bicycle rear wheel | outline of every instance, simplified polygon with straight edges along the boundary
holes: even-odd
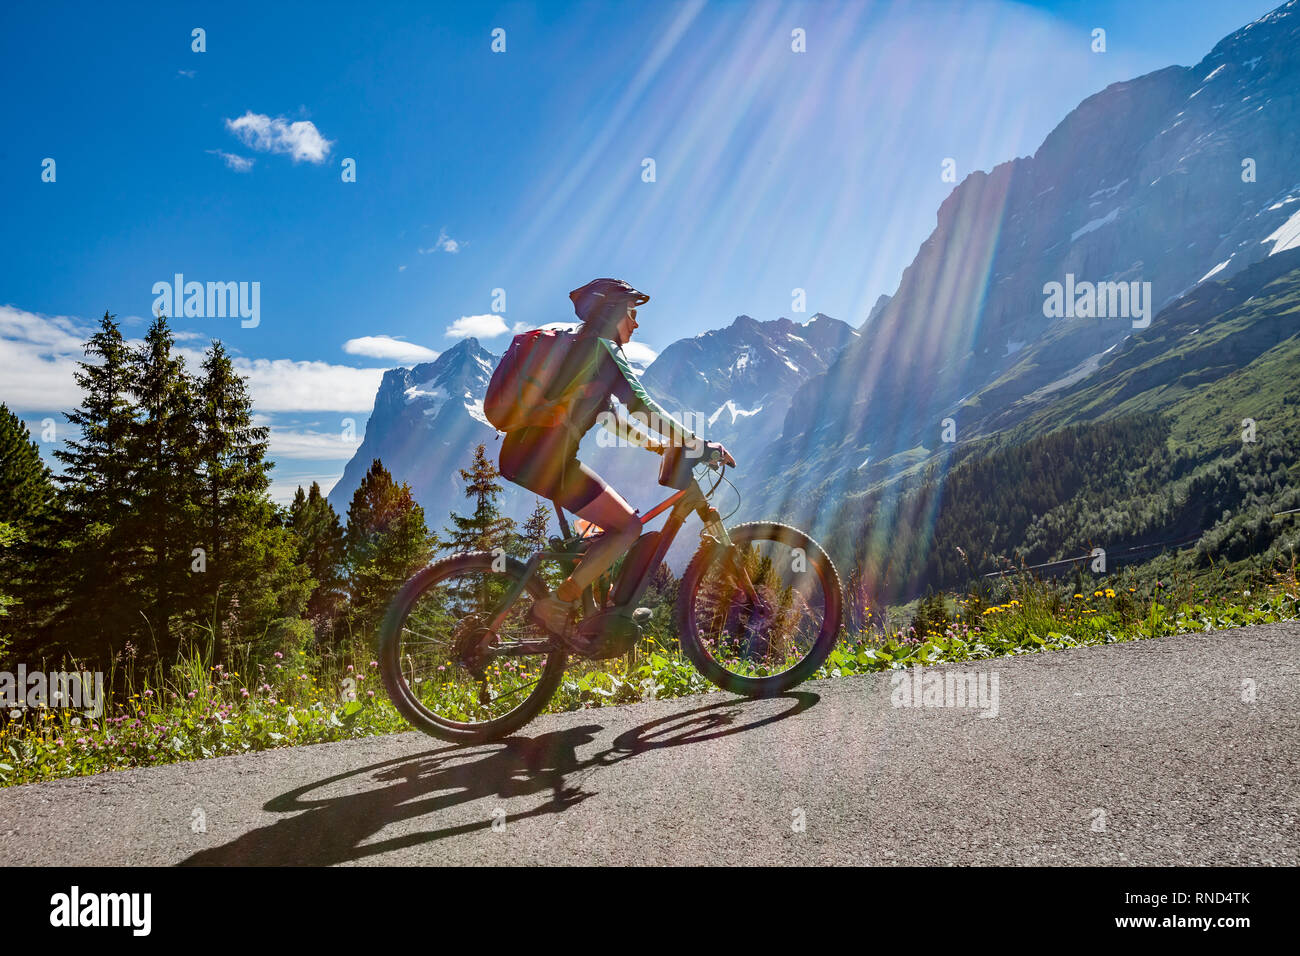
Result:
[[[684,653],[708,680],[726,690],[752,698],[780,694],[814,674],[833,650],[841,624],[842,596],[838,574],[826,552],[807,534],[779,523],[753,522],[729,530],[733,548],[712,544],[701,548],[683,574],[677,608],[679,637]]]
[[[505,737],[523,726],[545,708],[563,676],[567,655],[547,633],[528,619],[533,600],[547,593],[543,584],[533,577],[494,627],[506,595],[524,577],[524,566],[516,560],[484,552],[455,555],[414,574],[391,603],[380,633],[380,670],[393,705],[417,728],[435,737],[454,742],[480,742]]]

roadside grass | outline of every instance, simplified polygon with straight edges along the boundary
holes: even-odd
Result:
[[[1300,619],[1300,588],[1294,567],[1285,572],[1273,572],[1274,581],[1233,593],[1207,593],[1203,585],[1157,581],[1146,585],[1126,582],[1124,574],[1107,579],[1107,585],[1075,591],[1022,574],[1004,580],[1000,603],[986,603],[971,595],[956,598],[952,623],[920,635],[909,627],[841,641],[816,677],[834,677],[910,666],[962,662],[1129,641],[1183,633],[1206,633],[1222,629]]]
[[[137,680],[127,659],[106,675],[104,713],[97,717],[41,706],[0,714],[0,785],[6,786],[255,751],[400,732],[410,728],[387,699],[372,650],[363,640],[340,652],[315,657],[300,649],[277,655],[269,664],[252,664],[246,658],[217,663],[195,648],[165,674],[160,666]],[[1108,576],[1106,586],[1080,589],[1022,574],[1001,579],[992,599],[974,592],[944,600],[952,619],[921,634],[909,626],[888,625],[845,635],[815,678],[830,678],[912,666],[976,660],[1273,622],[1300,618],[1300,587],[1294,566],[1262,585],[1226,593],[1193,581],[1140,581],[1123,574]],[[715,691],[685,658],[671,635],[651,633],[633,655],[598,664],[574,662],[547,709],[549,713]]]

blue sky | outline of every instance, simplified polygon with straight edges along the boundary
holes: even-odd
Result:
[[[571,318],[567,291],[599,275],[621,276],[652,296],[637,334],[652,350],[747,314],[762,319],[824,312],[859,325],[880,293],[892,292],[954,184],[940,178],[944,158],[954,158],[958,177],[1032,151],[1073,106],[1108,84],[1169,65],[1197,63],[1219,39],[1277,5],[1243,0],[1058,3],[751,3],[727,2],[484,4],[6,4],[0,14],[6,143],[0,148],[0,397],[35,427],[77,401],[70,372],[86,330],[107,308],[139,335],[154,303],[153,285],[182,272],[188,280],[260,283],[260,323],[245,329],[237,318],[176,318],[182,346],[195,353],[216,336],[237,352],[273,438],[277,497],[284,500],[299,481],[335,481],[354,445],[340,440],[341,420],[353,417],[359,440],[381,370],[447,349],[457,329],[481,330],[481,344],[501,352],[508,328]],[[805,289],[808,313],[792,312],[792,289]],[[806,53],[791,51],[791,29],[806,31]],[[1106,30],[1106,53],[1091,51],[1093,28]],[[505,29],[505,53],[492,52],[492,30]],[[192,51],[193,28],[205,30],[206,52]],[[342,181],[341,163],[355,159],[356,182]],[[505,289],[505,313],[493,313],[493,289]],[[55,160],[55,182],[42,182],[43,159]],[[644,159],[654,159],[655,182],[643,182]]]

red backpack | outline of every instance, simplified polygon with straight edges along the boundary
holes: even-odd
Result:
[[[525,427],[555,427],[564,423],[574,400],[590,390],[592,385],[581,375],[576,384],[554,399],[548,399],[546,395],[567,355],[575,337],[561,330],[537,329],[516,335],[491,377],[484,400],[484,413],[489,422],[500,431],[509,432]]]

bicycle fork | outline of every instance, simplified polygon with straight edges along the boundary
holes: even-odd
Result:
[[[705,525],[704,536],[711,537],[717,545],[726,549],[725,563],[746,596],[756,606],[761,600],[755,587],[734,544],[724,526],[716,509],[707,506],[700,515]]]

